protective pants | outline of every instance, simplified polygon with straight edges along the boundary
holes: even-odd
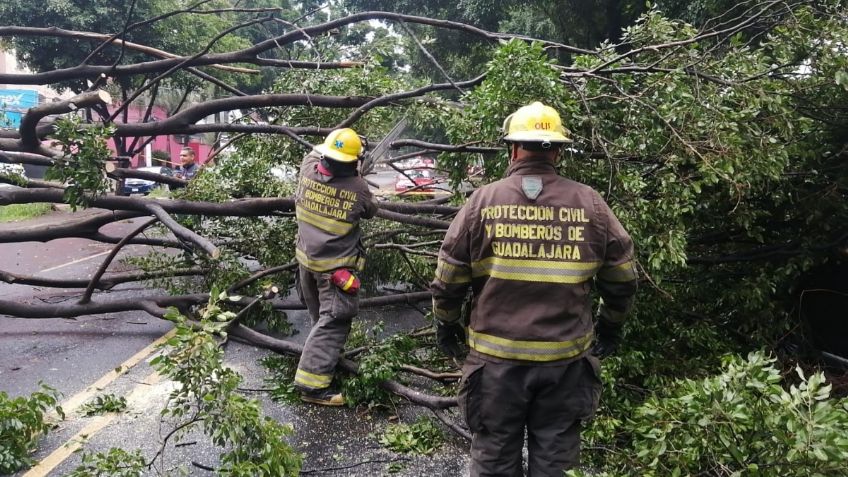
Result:
[[[579,464],[581,420],[590,418],[597,408],[601,387],[599,362],[596,358],[588,355],[561,365],[516,364],[490,361],[473,352],[465,361],[458,398],[459,406],[473,435],[471,451],[472,460],[471,477],[522,477],[522,453],[525,426],[528,434],[528,476],[533,477],[561,477],[564,470],[570,469]]]
[[[314,272],[300,265],[299,272],[300,292],[309,312],[312,322],[312,327],[305,343],[295,376],[295,384],[300,387],[313,390],[326,388],[330,386],[339,356],[351,328],[352,319],[358,312],[358,296],[345,293],[332,283],[329,273]]]

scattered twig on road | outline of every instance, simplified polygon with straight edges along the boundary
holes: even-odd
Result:
[[[208,466],[205,465],[195,461],[191,461],[191,464],[196,467],[207,471],[213,472],[217,470],[216,468]]]
[[[300,475],[307,474],[329,472],[339,470],[348,469],[364,465],[382,463],[389,463],[403,461],[408,461],[411,459],[404,457],[397,457],[399,458],[387,459],[376,459],[363,461],[348,465],[313,469],[301,470]]]
[[[246,392],[270,392],[274,391],[274,388],[244,388],[240,387],[236,389],[239,391]]]
[[[401,365],[400,370],[439,381],[458,381],[462,376],[462,372],[435,372],[431,370],[410,365],[403,364],[405,365]]]

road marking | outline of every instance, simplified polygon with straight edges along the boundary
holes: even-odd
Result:
[[[107,373],[92,384],[63,403],[61,405],[66,414],[71,414],[81,405],[116,379],[155,351],[157,347],[172,337],[176,332],[176,328],[174,328],[148,345],[144,348],[112,370]]]
[[[117,418],[118,413],[108,413],[93,418],[91,422],[49,455],[43,459],[34,467],[24,474],[23,477],[44,477],[75,452],[79,450],[86,442],[90,438],[106,427]],[[137,402],[143,394],[149,391],[149,387],[156,384],[162,379],[156,371],[147,376],[144,381],[134,388],[127,397],[128,406]]]
[[[44,273],[52,271],[68,266],[83,262],[91,259],[109,254],[111,250],[109,251],[101,252],[101,253],[82,258],[66,263],[49,268],[42,270],[37,273]]]

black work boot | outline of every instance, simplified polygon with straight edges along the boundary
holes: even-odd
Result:
[[[300,388],[300,397],[302,401],[327,406],[343,406],[345,403],[343,395],[341,392],[333,390],[329,388],[319,389],[310,389]]]

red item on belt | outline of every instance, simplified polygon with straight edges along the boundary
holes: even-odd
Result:
[[[344,269],[338,269],[332,273],[331,278],[333,284],[346,293],[353,295],[357,293],[360,287],[360,281],[350,270]]]

